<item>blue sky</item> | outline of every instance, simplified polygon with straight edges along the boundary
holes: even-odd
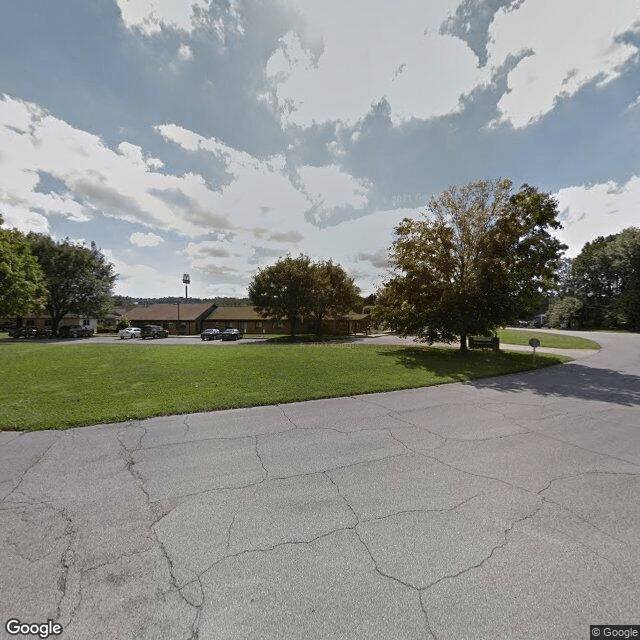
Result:
[[[588,240],[640,223],[640,0],[432,0],[428,2],[363,0],[73,0],[54,2],[22,0],[5,4],[0,29],[0,209],[6,225],[98,244],[120,273],[115,292],[136,296],[181,295],[183,272],[190,272],[192,296],[244,295],[252,273],[283,255],[305,253],[316,259],[334,258],[352,275],[365,294],[374,291],[385,278],[386,256],[395,225],[405,216],[418,216],[430,198],[449,186],[483,178],[509,177],[517,187],[526,182],[551,193],[558,199],[564,229],[559,235],[574,256]]]

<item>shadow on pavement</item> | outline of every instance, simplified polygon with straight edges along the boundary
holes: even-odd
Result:
[[[529,391],[544,397],[570,397],[579,399],[599,401],[629,406],[640,405],[640,376],[621,373],[614,370],[588,367],[574,362],[569,366],[557,367],[516,375],[510,375],[497,378],[474,380],[467,383],[479,389],[488,388],[503,391]]]

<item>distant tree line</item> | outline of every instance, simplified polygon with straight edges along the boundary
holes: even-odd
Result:
[[[576,259],[564,261],[560,273],[560,293],[550,304],[548,318],[550,325],[569,328],[595,328],[602,327],[623,328],[635,332],[640,331],[640,228],[630,227],[617,234],[601,236],[586,244]]]
[[[135,307],[148,307],[157,304],[170,304],[185,303],[185,298],[181,296],[149,297],[137,297],[118,295],[113,295],[112,300],[113,308],[122,308],[126,310],[130,310]],[[231,307],[248,306],[251,304],[249,298],[227,297],[221,296],[210,298],[193,297],[189,296],[186,303],[207,303],[214,304],[219,307]]]

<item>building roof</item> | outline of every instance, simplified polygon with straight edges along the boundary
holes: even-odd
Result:
[[[255,320],[259,321],[265,319],[250,306],[239,306],[237,307],[217,307],[206,319],[209,321],[242,321]],[[362,314],[349,312],[339,319],[362,320],[369,318],[369,314]]]
[[[155,304],[148,307],[137,307],[127,312],[127,316],[130,321],[153,321],[157,322],[178,321],[178,304]],[[183,303],[179,305],[179,315],[180,321],[191,321],[199,319],[212,311],[216,304],[210,303]]]
[[[249,306],[239,306],[235,307],[217,307],[206,319],[210,321],[240,321],[255,320],[259,321],[264,319],[258,312],[254,311],[253,307]]]

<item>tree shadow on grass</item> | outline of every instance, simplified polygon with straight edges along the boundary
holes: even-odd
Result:
[[[378,352],[381,356],[394,358],[399,366],[411,369],[421,369],[439,377],[444,377],[454,380],[466,380],[490,376],[503,375],[525,370],[531,368],[531,357],[528,353],[512,352],[470,351],[463,353],[456,349],[444,347],[428,347],[389,347]],[[541,365],[557,364],[557,360],[549,356],[543,356],[540,360]]]
[[[533,370],[527,369],[531,362],[531,355],[527,353],[509,352],[470,352],[463,354],[454,350],[423,348],[400,348],[379,352],[383,355],[396,358],[399,365],[411,368],[422,368],[440,376],[446,376],[460,380],[468,380],[468,384],[480,389],[490,389],[508,392],[529,391],[543,398],[572,398],[605,402],[628,406],[640,406],[640,376],[622,373],[614,370],[590,367],[579,363],[561,366],[544,366]],[[546,354],[539,354],[538,363],[544,365]],[[509,370],[510,361],[514,367]]]

